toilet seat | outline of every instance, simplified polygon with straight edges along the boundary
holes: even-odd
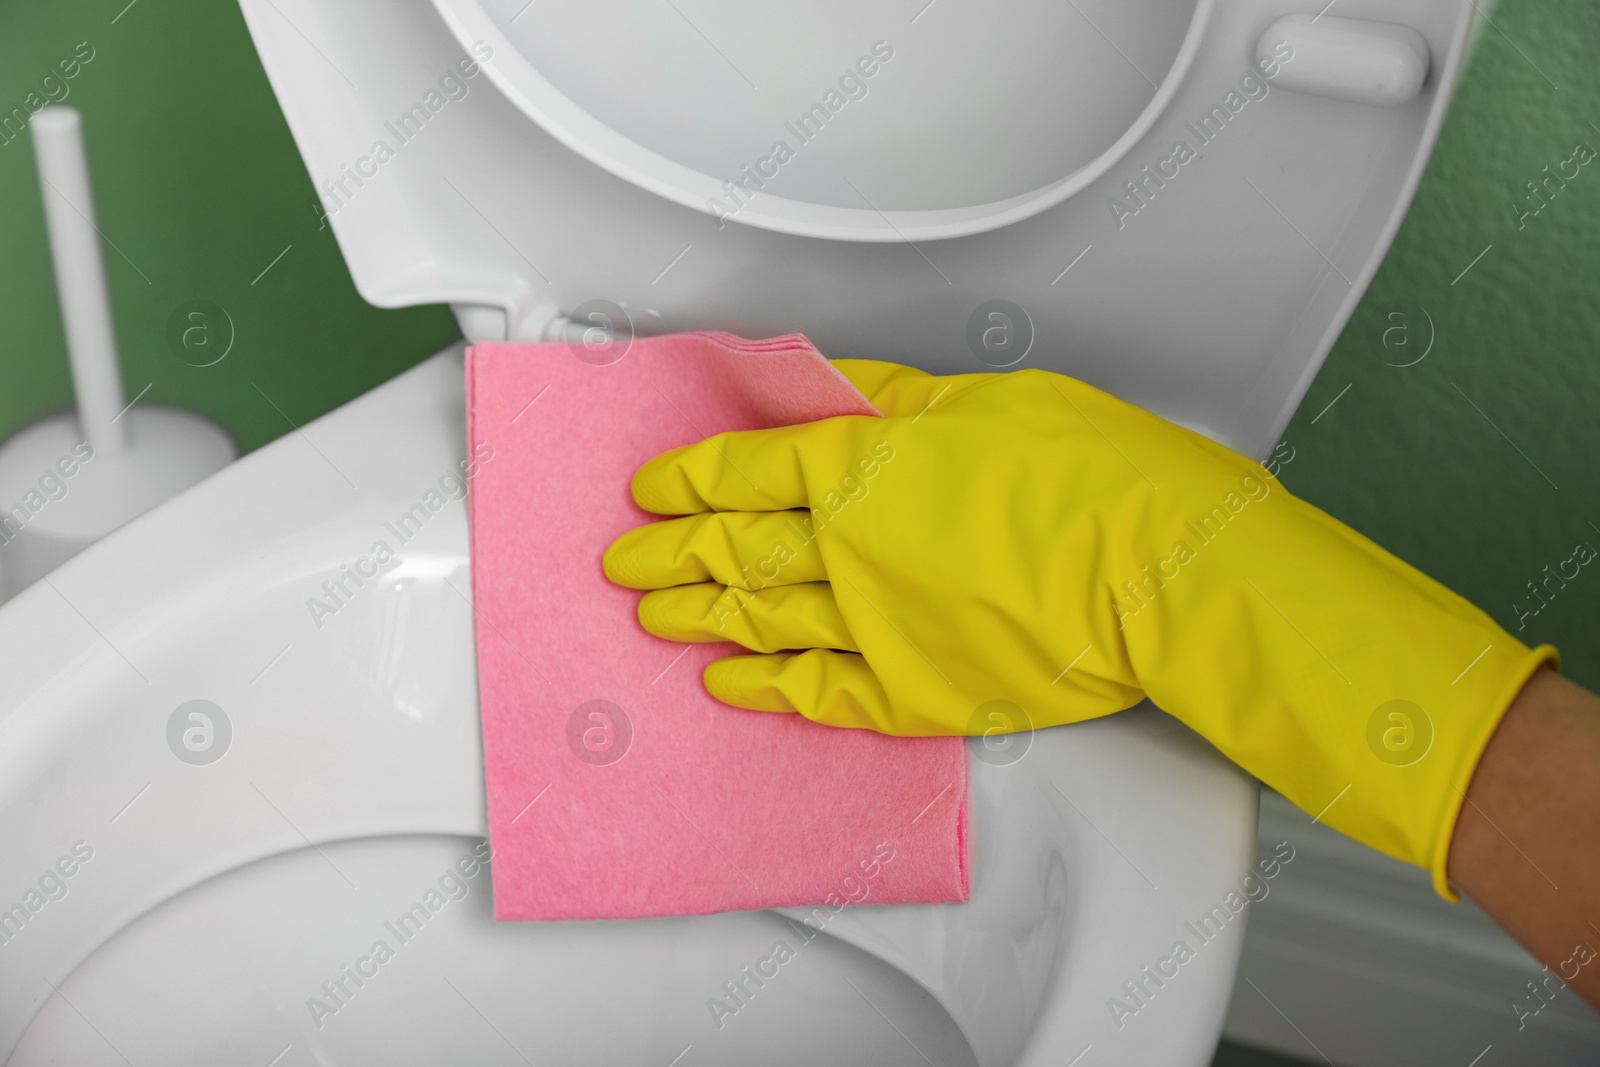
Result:
[[[1241,880],[1253,857],[1255,784],[1194,735],[1153,709],[1035,734],[1028,754],[1009,767],[973,760],[974,871],[969,905],[847,908],[745,1013],[716,1028],[705,1001],[791,930],[774,912],[594,923],[494,923],[483,878],[404,947],[386,929],[485,834],[464,513],[457,501],[428,520],[383,588],[367,588],[318,628],[304,601],[455,465],[464,449],[460,350],[448,352],[233,466],[104,540],[0,609],[9,686],[0,709],[0,849],[13,876],[0,891],[21,898],[16,876],[46,871],[81,840],[93,854],[0,948],[0,1057],[13,1064],[246,1060],[341,1063],[429,1063],[447,1037],[458,1063],[522,1062],[501,1040],[544,1062],[666,1062],[692,1044],[684,1063],[798,1062],[922,1063],[906,1042],[929,1041],[982,1065],[1057,1063],[1094,1044],[1097,1063],[1207,1063],[1243,930],[1216,941],[1182,970],[1183,994],[1160,997],[1119,1031],[1105,1003]],[[212,763],[185,760],[170,724],[194,700],[210,702]],[[369,974],[330,1018],[306,1005],[348,966]],[[377,938],[391,940],[393,962],[359,962]]]

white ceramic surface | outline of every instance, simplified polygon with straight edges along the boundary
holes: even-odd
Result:
[[[181,1063],[671,1063],[779,1063],[1064,1064],[1089,1045],[1096,1064],[1205,1064],[1218,1034],[1244,921],[1207,946],[1119,1030],[1106,1003],[1189,934],[1184,925],[1223,902],[1253,862],[1255,784],[1187,730],[1151,707],[1079,726],[1041,731],[1013,765],[973,761],[974,896],[967,906],[863,907],[840,915],[720,1030],[706,1002],[792,930],[774,913],[586,924],[495,924],[486,873],[468,879],[404,945],[389,927],[485,834],[464,503],[451,502],[396,551],[403,562],[317,626],[306,600],[362,553],[465,456],[460,354],[451,351],[244,459],[89,549],[0,609],[0,854],[5,857],[0,907],[42,902],[24,918],[0,912],[0,1054],[12,1064]],[[329,999],[323,982],[345,981],[344,1004]],[[395,958],[362,962],[382,938]],[[360,987],[342,976],[345,965],[368,974]]]

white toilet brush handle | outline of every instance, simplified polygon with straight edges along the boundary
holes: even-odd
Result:
[[[110,307],[78,110],[54,105],[39,112],[31,123],[51,246],[55,278],[76,393],[81,430],[97,453],[108,455],[121,452],[127,447],[126,424],[118,418],[125,404]]]

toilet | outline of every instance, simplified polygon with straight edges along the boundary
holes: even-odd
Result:
[[[452,500],[406,540],[396,566],[317,626],[304,601],[466,454],[460,344],[136,518],[0,608],[0,1058],[10,1064],[658,1064],[1203,1065],[1211,1061],[1250,906],[1294,852],[1256,856],[1257,784],[1157,707],[1004,739],[971,739],[972,897],[966,905],[849,907],[807,941],[780,911],[583,924],[493,921],[464,507]],[[568,340],[576,358],[624,358],[630,336],[709,327],[759,337],[801,330],[827,355],[895,359],[942,373],[1032,366],[1075,375],[1265,460],[1392,239],[1436,135],[1473,13],[1469,0],[1342,1],[1329,12],[1262,0],[915,1],[880,11],[841,3],[772,6],[630,0],[241,0],[250,30],[359,291],[380,307],[449,302],[467,340]],[[728,1016],[707,1004],[779,940],[795,957]]]

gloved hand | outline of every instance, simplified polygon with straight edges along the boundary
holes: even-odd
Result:
[[[718,659],[705,669],[706,688],[724,703],[901,735],[985,733],[997,722],[1020,729],[1079,721],[1125,709],[1146,695],[1308,812],[1381,851],[1432,870],[1438,892],[1453,899],[1444,872],[1453,827],[1475,764],[1505,708],[1552,649],[1529,650],[1469,603],[1284,489],[1257,463],[1076,380],[1038,370],[938,377],[883,362],[840,361],[838,365],[886,417],[843,417],[778,429],[724,434],[652,459],[634,476],[633,495],[644,510],[677,517],[628,532],[609,549],[603,565],[614,582],[645,590],[638,615],[649,632],[678,641],[734,641],[758,654]]]

